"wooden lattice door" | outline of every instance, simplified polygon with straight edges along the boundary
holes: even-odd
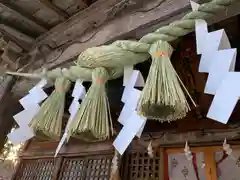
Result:
[[[22,160],[14,180],[51,180],[55,165],[55,160],[51,158],[52,159],[40,159]]]
[[[143,151],[130,152],[126,154],[123,165],[123,179],[126,180],[162,180],[164,175],[163,168],[163,154],[162,150],[159,150],[154,152],[154,156],[153,158],[149,157],[149,156],[147,152]]]
[[[69,158],[64,158],[60,173],[59,180],[109,180],[110,173],[111,169],[112,155],[101,155],[99,156],[89,156],[85,157]]]

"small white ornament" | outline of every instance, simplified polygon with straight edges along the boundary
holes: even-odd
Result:
[[[112,167],[111,167],[113,175],[118,169],[118,165],[119,161],[118,157],[118,153],[119,152],[115,151],[115,154],[112,160]]]
[[[232,153],[233,153],[233,151],[229,144],[227,142],[226,137],[223,144],[223,149],[226,153],[231,159],[236,160]]]
[[[148,150],[148,154],[152,159],[154,157],[153,152],[152,141],[150,141],[150,142],[147,149]]]
[[[185,156],[187,159],[187,160],[191,161],[193,159],[192,152],[190,150],[190,146],[189,148],[188,143],[186,140],[185,149],[184,147]]]

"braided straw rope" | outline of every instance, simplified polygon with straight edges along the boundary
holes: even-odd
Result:
[[[200,19],[207,19],[214,16],[215,15],[220,11],[225,11],[229,5],[238,0],[213,0],[213,1],[200,5],[197,11],[193,11],[186,15],[180,20],[178,20],[166,26],[160,28],[155,31],[155,32],[147,34],[140,39],[140,42],[151,44],[158,40],[162,40],[165,41],[170,42],[177,39],[178,38],[185,35],[194,30],[195,26],[195,20]]]
[[[195,20],[200,19],[206,19],[217,14],[220,11],[226,10],[229,5],[238,0],[213,0],[213,1],[200,5],[197,11],[193,11],[186,15],[180,20],[174,22],[142,37],[139,41],[133,41],[127,40],[121,41],[117,41],[109,45],[89,48],[82,52],[79,56],[75,66],[73,66],[68,69],[62,69],[58,68],[51,71],[45,71],[39,74],[27,74],[7,72],[9,74],[23,76],[33,78],[40,78],[57,79],[63,77],[68,80],[75,81],[79,79],[86,81],[93,81],[92,85],[82,103],[76,116],[75,125],[72,126],[72,133],[79,138],[91,141],[103,140],[109,138],[111,130],[109,126],[112,126],[109,111],[109,106],[104,85],[106,79],[114,79],[122,76],[124,66],[134,65],[145,61],[152,57],[152,63],[146,84],[141,95],[138,106],[139,112],[149,117],[163,121],[169,121],[178,119],[185,116],[189,109],[186,99],[178,82],[177,75],[170,61],[170,57],[155,57],[155,53],[159,53],[157,51],[165,48],[166,52],[160,52],[165,53],[171,49],[169,42],[177,39],[178,37],[183,36],[194,30],[195,24]],[[159,114],[155,112],[149,115],[149,110],[153,109],[156,104],[158,108],[165,106],[165,110],[160,112]],[[101,76],[105,74],[104,78],[104,83],[98,83],[94,77],[96,74]],[[47,105],[43,110],[42,117],[48,109]],[[165,115],[163,113],[167,108],[170,112]],[[52,132],[45,132],[49,136]],[[49,97],[48,101],[54,101]],[[61,101],[64,103],[63,97]],[[59,132],[55,135],[58,136]],[[58,110],[62,108],[60,106]],[[141,110],[145,108],[147,110]]]
[[[60,68],[61,73],[52,73],[48,72],[46,73],[48,78],[56,78],[60,76],[64,76],[69,79],[73,81],[79,78],[87,81],[91,81],[91,73],[93,68],[100,67],[105,67],[109,71],[117,73],[109,73],[110,77],[109,79],[114,79],[122,76],[123,72],[123,67],[129,65],[133,65],[147,60],[150,56],[148,52],[151,44],[159,40],[170,42],[177,39],[177,38],[185,35],[194,30],[195,24],[195,20],[200,19],[206,19],[211,17],[215,15],[220,11],[225,11],[229,5],[239,0],[213,0],[213,1],[200,5],[197,11],[193,11],[186,15],[180,20],[178,20],[166,26],[160,28],[155,31],[144,36],[138,41],[140,42],[127,40],[121,41],[117,41],[109,45],[105,45],[97,47],[89,48],[80,54],[77,61],[78,67],[74,66],[67,70],[68,69],[61,70]],[[41,78],[40,74],[27,74],[7,72],[7,74],[22,76],[33,78]],[[48,75],[49,73],[53,75]]]

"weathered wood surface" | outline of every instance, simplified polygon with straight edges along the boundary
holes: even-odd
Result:
[[[47,29],[43,23],[39,20],[30,14],[26,13],[27,12],[23,11],[13,4],[11,3],[7,0],[0,0],[0,5],[1,7],[6,9],[16,16],[21,17],[21,18],[24,23],[28,23],[29,25],[34,27],[36,30],[37,31],[42,32],[46,32],[47,30]]]
[[[151,139],[154,147],[183,147],[187,139],[192,146],[221,145],[226,137],[231,145],[240,145],[239,137],[240,139],[240,128],[234,128],[236,129],[218,130],[214,129],[210,130],[179,133],[171,131],[163,133],[159,132],[151,133],[151,137],[147,134],[143,134],[142,138],[133,140],[129,148],[133,150],[147,148]],[[76,156],[76,155],[80,156],[90,154],[104,154],[114,150],[112,143],[114,141],[108,141],[96,143],[87,143],[83,142],[73,139],[71,139],[68,144],[63,147],[59,153],[59,156]],[[28,147],[20,156],[25,159],[28,158],[53,157],[57,146],[58,142],[39,142],[35,140],[32,140]]]
[[[39,38],[35,48],[48,47],[46,52],[41,52],[41,57],[40,55],[32,67],[33,69],[45,67],[50,69],[56,67],[62,66],[67,67],[72,64],[72,60],[76,60],[78,54],[79,54],[87,48],[107,43],[117,39],[132,39],[139,38],[143,35],[175,20],[179,19],[191,10],[188,0],[177,0],[179,1],[166,0],[159,4],[160,0],[145,1],[144,8],[142,8],[143,5],[141,1],[135,5],[129,5],[128,9],[126,9],[126,13],[111,15],[107,16],[107,12],[113,8],[113,1],[116,3],[118,0],[100,0],[98,3],[94,4],[82,12],[78,13],[74,16],[70,18],[65,22],[57,26]],[[239,9],[240,5],[240,1],[229,8],[228,12],[222,12],[217,16],[209,21],[209,23],[217,22],[240,13]],[[14,89],[14,93],[21,94],[25,93],[36,82],[25,81],[23,80],[18,82]],[[144,9],[151,9],[152,7],[153,9],[145,12]],[[52,46],[57,49],[48,48]],[[102,15],[99,9],[101,9],[103,13]],[[125,12],[124,9],[119,12]],[[39,71],[42,69],[38,69],[35,71]],[[114,20],[110,18],[115,17]],[[99,4],[104,1],[105,3]],[[96,11],[97,7],[99,11]]]
[[[14,99],[14,98],[11,92],[10,92],[12,87],[15,82],[15,79],[9,76],[7,76],[7,77],[0,81],[0,104],[0,150],[3,148],[4,144],[6,141],[6,137],[7,135],[10,131],[14,123],[14,119],[11,117],[14,115],[20,110],[19,105],[16,99]]]
[[[150,1],[144,5],[144,9],[135,7],[130,12],[116,16],[113,20],[108,20],[108,14],[107,12],[108,8],[112,7],[113,0],[106,0],[101,5],[97,7],[99,12],[96,12],[97,3],[90,7],[85,11],[74,16],[64,23],[59,25],[47,33],[43,36],[39,38],[39,42],[35,46],[40,46],[43,44],[49,44],[56,49],[46,57],[45,65],[49,68],[59,66],[76,59],[76,56],[87,48],[107,43],[117,39],[134,38],[138,38],[145,34],[173,21],[179,19],[191,10],[188,0],[182,0],[174,1],[170,0],[160,1],[158,0]],[[240,5],[240,2],[238,2],[231,6],[227,12],[223,12],[208,21],[210,23],[217,22],[240,13],[239,9]],[[148,11],[146,9],[152,9]]]
[[[63,156],[82,156],[90,154],[94,155],[95,154],[103,154],[114,151],[112,144],[112,141],[108,141],[96,143],[85,143],[81,141],[75,139],[71,139],[68,144],[63,147],[60,151],[58,155]],[[28,147],[20,156],[24,158],[31,158],[48,157],[52,157],[55,153],[56,148],[58,144],[58,142],[39,142],[35,140],[31,140],[31,141]],[[44,151],[41,150],[44,149]]]

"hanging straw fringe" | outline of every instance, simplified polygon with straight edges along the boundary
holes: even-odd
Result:
[[[96,141],[108,139],[110,137],[110,133],[113,132],[112,121],[111,119],[109,103],[105,89],[105,83],[109,77],[108,73],[105,68],[96,68],[92,74],[92,84],[87,93],[81,104],[79,109],[71,125],[69,130],[70,134],[77,138],[87,141]]]
[[[121,180],[120,176],[119,167],[119,154],[116,150],[115,153],[115,154],[112,160],[112,164],[110,178],[109,180]]]
[[[65,101],[65,95],[68,90],[69,90],[70,86],[70,81],[62,77],[61,78],[57,78],[55,82],[55,89],[46,101],[43,103],[39,112],[33,119],[30,123],[29,125],[37,134],[38,135],[45,139],[45,138],[49,138],[53,140],[59,140],[60,134],[61,136],[62,126],[62,119],[64,111]]]
[[[162,41],[158,41],[152,45],[149,51],[152,57],[152,65],[151,65],[145,87],[143,89],[139,100],[138,107],[138,111],[145,116],[151,119],[155,119],[163,122],[167,121],[171,121],[185,117],[187,113],[190,109],[184,94],[182,90],[175,72],[174,68],[171,63],[170,59],[171,53],[172,55],[173,50],[169,43]]]

